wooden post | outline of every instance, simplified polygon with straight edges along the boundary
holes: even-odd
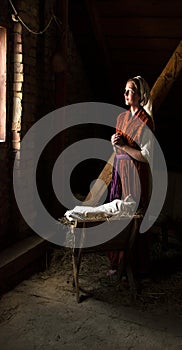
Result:
[[[167,95],[174,82],[182,70],[182,42],[181,40],[176,49],[169,60],[166,66],[156,81],[151,90],[151,95],[153,103],[153,109],[155,113]],[[109,159],[108,163],[106,165],[103,169],[88,195],[86,197],[85,201],[89,201],[89,205],[96,205],[102,196],[105,191],[105,186],[103,186],[99,180],[103,180],[108,188],[111,181],[112,175],[112,168],[114,157],[114,152]]]
[[[56,108],[59,108],[64,106],[66,102],[66,88],[67,66],[67,53],[68,31],[68,0],[57,0],[56,5],[57,3],[57,15],[59,19],[61,19],[62,23],[62,27],[60,30],[59,36],[60,36],[58,45],[57,50],[54,55],[52,65],[53,63],[53,69],[55,73],[55,89],[56,87],[55,96],[55,102]]]
[[[54,54],[52,63],[53,65],[53,70],[55,74],[55,107],[56,109],[64,107],[66,104],[67,77],[67,66],[68,44],[68,0],[56,0],[56,15],[59,20],[62,24],[58,30],[58,39],[56,51]],[[65,146],[65,134],[63,133],[59,138],[57,137],[54,143],[52,141],[53,153],[55,155],[60,155],[60,149],[63,150]],[[66,117],[65,113],[66,113],[64,108],[64,114],[60,113],[61,117],[57,124],[57,130],[61,130],[61,128],[64,123]],[[65,193],[64,189],[65,179],[65,174],[63,170],[61,177],[60,185],[60,189],[61,193]],[[62,207],[62,213],[64,213],[64,207]],[[56,210],[56,202],[55,204],[55,212]]]

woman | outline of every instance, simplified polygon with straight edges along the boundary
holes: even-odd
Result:
[[[128,111],[119,115],[117,119],[116,128],[116,133],[111,138],[111,142],[115,152],[115,157],[111,184],[110,189],[110,201],[117,199],[123,199],[130,194],[135,201],[139,203],[139,208],[144,213],[148,206],[150,198],[151,180],[150,168],[148,162],[152,154],[152,140],[149,139],[149,127],[153,132],[154,126],[150,103],[150,90],[146,81],[141,76],[137,76],[127,81],[124,94],[125,100],[125,104],[129,107]],[[149,263],[149,255],[147,234],[138,234],[136,242],[136,258],[135,265],[137,272],[142,274],[147,272]],[[116,273],[119,265],[123,257],[123,251],[112,251],[108,254],[111,266],[108,275],[112,275]]]

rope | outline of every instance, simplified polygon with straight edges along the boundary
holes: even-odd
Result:
[[[33,30],[25,24],[25,23],[20,16],[19,16],[17,11],[15,7],[12,2],[12,0],[9,0],[9,2],[14,12],[14,18],[20,21],[21,23],[26,29],[27,30],[31,33],[35,35],[39,35],[42,34],[47,31],[47,30],[51,24],[53,20],[55,21],[58,26],[61,26],[62,24],[61,20],[59,19],[53,14],[50,19],[48,23],[43,30],[42,30],[38,32],[37,32]]]

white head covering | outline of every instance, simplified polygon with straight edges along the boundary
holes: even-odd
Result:
[[[141,99],[140,104],[151,117],[153,118],[152,109],[152,102],[150,93],[150,89],[148,84],[145,80],[145,79],[140,76],[137,76],[131,79],[133,81],[137,80],[139,83],[140,89],[140,93]]]

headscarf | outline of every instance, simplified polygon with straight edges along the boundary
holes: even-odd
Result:
[[[150,89],[148,84],[145,80],[145,79],[140,76],[136,76],[136,77],[129,79],[130,80],[134,82],[136,86],[139,91],[141,97],[140,104],[151,117],[153,118],[152,109],[152,102],[150,93]]]

